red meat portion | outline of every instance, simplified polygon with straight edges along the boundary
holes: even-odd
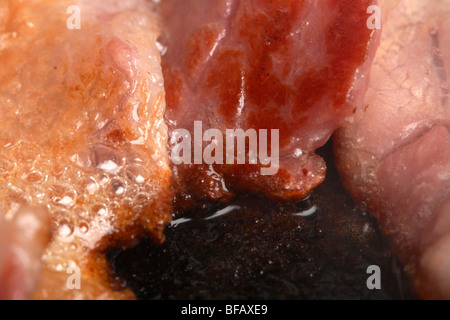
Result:
[[[173,178],[180,200],[200,199],[207,200],[226,200],[241,191],[261,193],[272,198],[293,200],[303,198],[325,178],[326,165],[314,150],[324,145],[335,130],[343,125],[361,103],[368,84],[368,75],[379,40],[379,31],[367,28],[368,7],[378,1],[330,0],[321,1],[303,0],[265,1],[261,0],[214,0],[208,1],[186,0],[165,0],[159,7],[165,29],[162,36],[163,52],[162,62],[167,98],[167,115],[171,132],[181,127],[193,134],[194,121],[202,121],[204,130],[215,128],[225,133],[227,129],[256,129],[279,130],[279,169],[275,175],[261,175],[261,163],[255,164],[191,164],[173,165]]]

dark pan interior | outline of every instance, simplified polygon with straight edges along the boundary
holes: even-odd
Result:
[[[177,224],[166,228],[166,243],[159,246],[154,245],[150,240],[144,240],[135,248],[123,251],[113,249],[108,252],[108,260],[123,284],[133,290],[139,299],[388,299],[410,299],[414,297],[399,263],[393,255],[388,243],[382,236],[374,219],[369,215],[358,209],[343,188],[333,162],[332,145],[330,143],[318,152],[326,159],[329,168],[326,180],[307,200],[296,203],[286,204],[255,197],[241,197],[227,204],[204,206],[175,219]],[[368,290],[366,282],[369,276],[366,268],[375,264],[381,268],[381,290]],[[230,209],[229,213],[214,217],[217,212],[223,213]]]

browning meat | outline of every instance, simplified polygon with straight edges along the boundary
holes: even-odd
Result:
[[[163,228],[169,222],[171,209],[170,174],[166,149],[167,139],[167,128],[163,120],[165,101],[159,53],[156,46],[159,28],[148,3],[142,0],[114,1],[9,0],[0,2],[0,107],[2,118],[0,133],[0,206],[2,218],[11,223],[16,221],[22,205],[32,208],[46,207],[51,223],[52,238],[43,256],[43,271],[35,298],[121,298],[133,296],[129,291],[116,292],[112,290],[109,271],[103,252],[108,245],[125,246],[134,244],[144,234],[160,242],[163,238]],[[39,256],[42,245],[21,245],[31,256]],[[77,274],[81,277],[81,290],[77,290],[75,281],[69,284]],[[2,243],[13,242],[18,235],[11,234],[11,239],[2,239]],[[0,254],[0,265],[8,265],[10,261],[2,259]],[[79,30],[76,25],[76,13],[81,22]],[[32,244],[36,239],[22,239]],[[22,260],[21,264],[35,262]]]

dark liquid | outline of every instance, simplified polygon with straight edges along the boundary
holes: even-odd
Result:
[[[369,215],[357,209],[341,185],[337,172],[333,165],[331,144],[321,149],[321,154],[327,161],[329,167],[326,180],[307,200],[293,204],[284,204],[260,198],[242,197],[224,205],[216,206],[204,206],[175,219],[179,224],[166,228],[166,243],[157,246],[149,240],[142,241],[137,247],[125,251],[111,250],[108,254],[108,259],[116,272],[140,299],[409,299],[413,297],[400,265],[392,254],[390,247],[380,233],[375,220]],[[381,269],[381,290],[368,290],[366,282],[370,275],[365,272],[370,265],[378,265]],[[191,219],[185,223],[180,218]],[[212,218],[217,213],[222,215]]]

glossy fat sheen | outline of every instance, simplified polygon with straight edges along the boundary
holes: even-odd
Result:
[[[426,297],[450,297],[450,279],[444,265],[448,267],[449,242],[441,239],[449,232],[447,220],[450,213],[443,203],[449,199],[450,185],[450,103],[449,99],[450,47],[448,36],[450,29],[450,1],[444,0],[429,2],[418,0],[405,0],[392,12],[385,25],[380,48],[375,59],[370,86],[366,96],[364,106],[356,115],[354,124],[339,132],[336,142],[337,161],[344,183],[358,201],[364,203],[378,218],[384,231],[390,236],[398,253],[410,274],[417,275],[416,282],[419,293]]]
[[[156,21],[146,1],[135,0],[121,1],[11,0],[0,2],[0,59],[2,66],[0,73],[0,112],[2,116],[0,127],[0,206],[2,214],[10,220],[18,204],[33,207],[47,206],[51,220],[52,239],[43,258],[44,274],[36,298],[110,298],[116,296],[110,289],[108,270],[102,251],[110,245],[131,245],[143,234],[151,235],[155,240],[161,240],[163,228],[170,219],[170,171],[166,152],[167,130],[163,120],[165,101],[159,53],[155,47],[159,31]],[[67,8],[75,4],[81,8],[81,30],[69,30],[66,26]],[[81,267],[82,290],[68,290],[66,286],[68,266]],[[122,297],[130,295],[125,291]]]
[[[175,182],[186,198],[227,199],[234,192],[255,192],[279,199],[299,200],[306,195],[325,178],[325,162],[313,152],[324,145],[334,130],[341,126],[361,103],[368,83],[368,75],[380,32],[367,29],[367,7],[377,1],[327,0],[323,1],[307,0],[274,1],[256,0],[214,0],[205,2],[194,0],[167,0],[161,2],[160,10],[165,26],[162,39],[166,49],[162,59],[168,105],[167,114],[173,128],[191,129],[195,120],[203,120],[204,128],[230,129],[280,129],[280,169],[275,176],[263,176],[259,174],[260,168],[254,165],[196,166],[176,166],[174,170]]]

